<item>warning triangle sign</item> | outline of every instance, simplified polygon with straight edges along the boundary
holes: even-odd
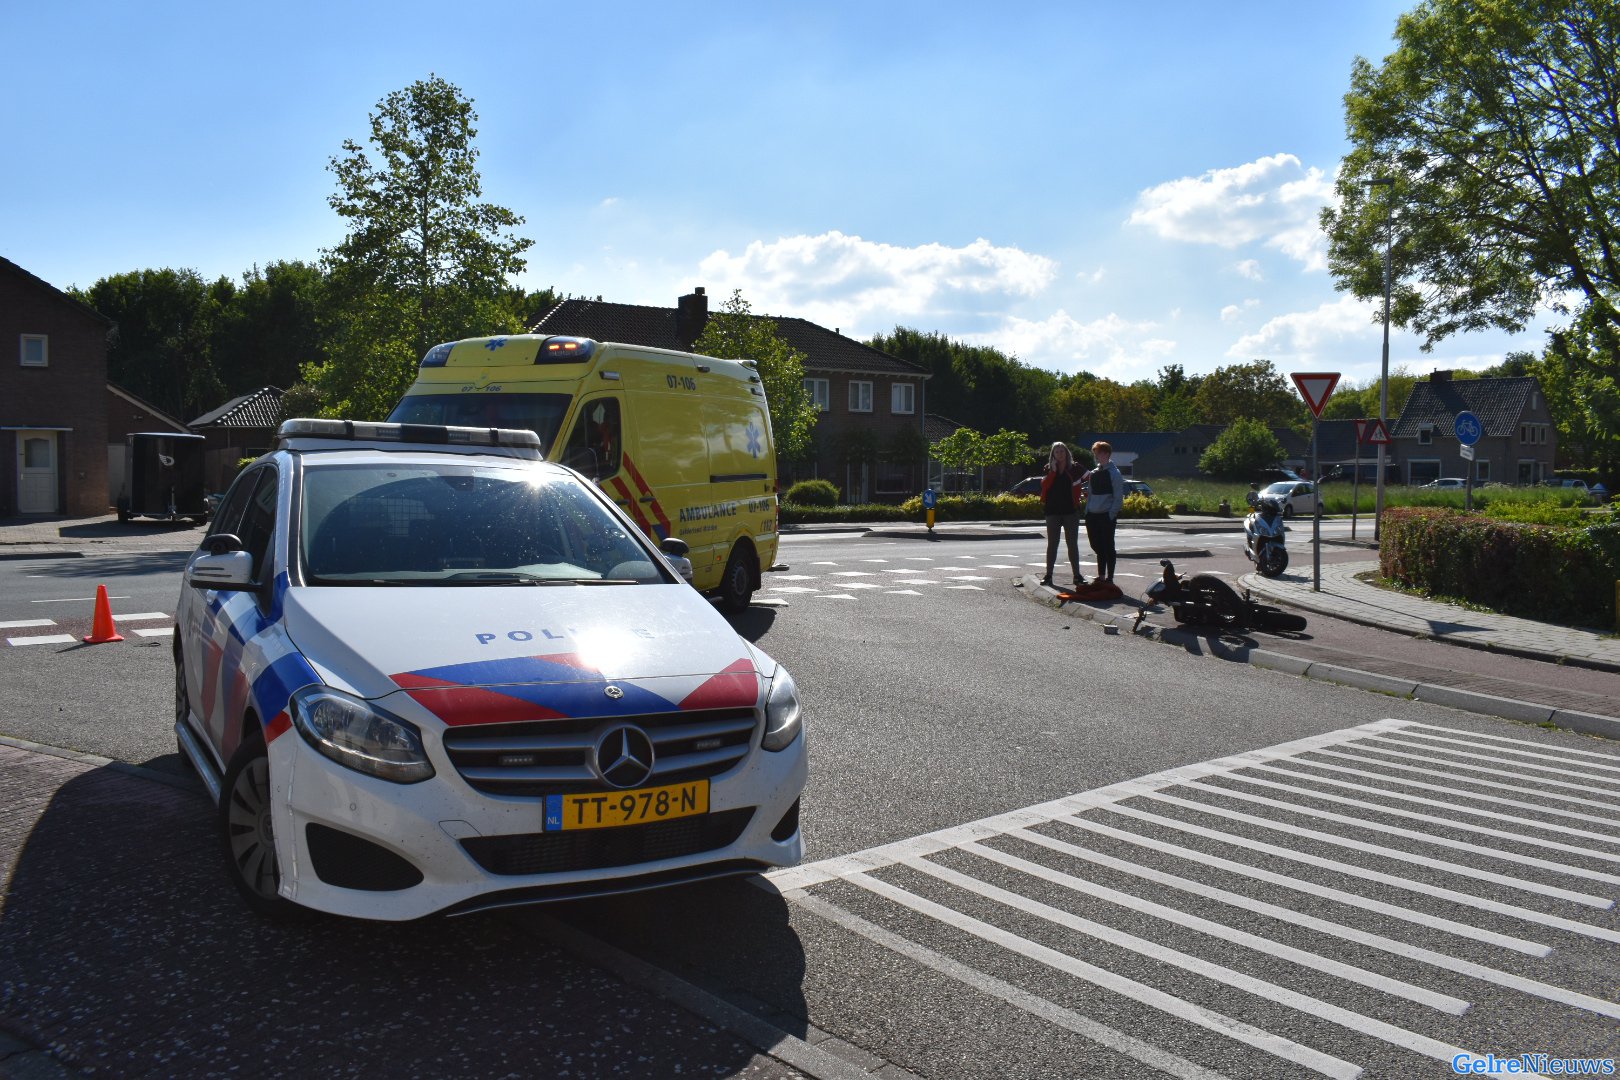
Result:
[[[1294,373],[1292,379],[1314,416],[1319,418],[1340,377],[1340,373]]]
[[[1390,445],[1391,439],[1384,421],[1373,419],[1365,422],[1365,432],[1362,441],[1372,445]]]

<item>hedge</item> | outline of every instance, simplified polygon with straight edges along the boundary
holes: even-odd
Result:
[[[1559,624],[1607,628],[1616,626],[1615,593],[1620,574],[1620,523],[1609,522],[1581,527],[1563,527],[1503,522],[1452,510],[1408,507],[1387,509],[1383,517],[1379,567],[1384,578],[1429,594],[1466,600],[1503,613]]]
[[[1024,520],[1043,520],[1041,501],[1038,496],[983,495],[940,495],[936,507],[936,522],[953,522]],[[806,506],[784,501],[781,507],[781,519],[784,524],[847,522],[923,522],[925,517],[920,496],[914,496],[898,506],[878,504],[830,507]],[[1123,518],[1165,518],[1170,516],[1170,509],[1156,498],[1136,495],[1126,497],[1122,514]]]

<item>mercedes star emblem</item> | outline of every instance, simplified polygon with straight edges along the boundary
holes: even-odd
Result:
[[[603,781],[613,787],[623,789],[632,788],[643,784],[651,775],[655,757],[651,738],[640,728],[634,725],[622,724],[608,729],[597,742],[594,749],[594,767]]]
[[[608,685],[605,689],[605,693],[607,697],[613,700],[620,700],[624,695],[624,691],[618,685]]]

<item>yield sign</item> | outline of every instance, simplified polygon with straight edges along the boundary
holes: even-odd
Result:
[[[1315,417],[1319,418],[1340,377],[1340,373],[1294,373],[1291,378]]]
[[[1390,445],[1392,441],[1384,421],[1375,419],[1367,421],[1363,441],[1372,445]]]

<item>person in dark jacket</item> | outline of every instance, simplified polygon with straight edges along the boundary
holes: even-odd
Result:
[[[1076,589],[1086,583],[1080,572],[1077,545],[1078,541],[1079,499],[1077,488],[1081,472],[1064,442],[1054,442],[1042,480],[1041,495],[1046,522],[1047,544],[1044,576],[1040,584],[1051,586],[1060,530],[1065,540]]]
[[[1087,493],[1084,510],[1088,542],[1097,556],[1098,580],[1113,581],[1117,560],[1117,552],[1115,538],[1117,519],[1123,507],[1126,493],[1123,475],[1111,461],[1112,445],[1104,440],[1093,444],[1092,451],[1097,462],[1095,468],[1085,475],[1083,482]]]

